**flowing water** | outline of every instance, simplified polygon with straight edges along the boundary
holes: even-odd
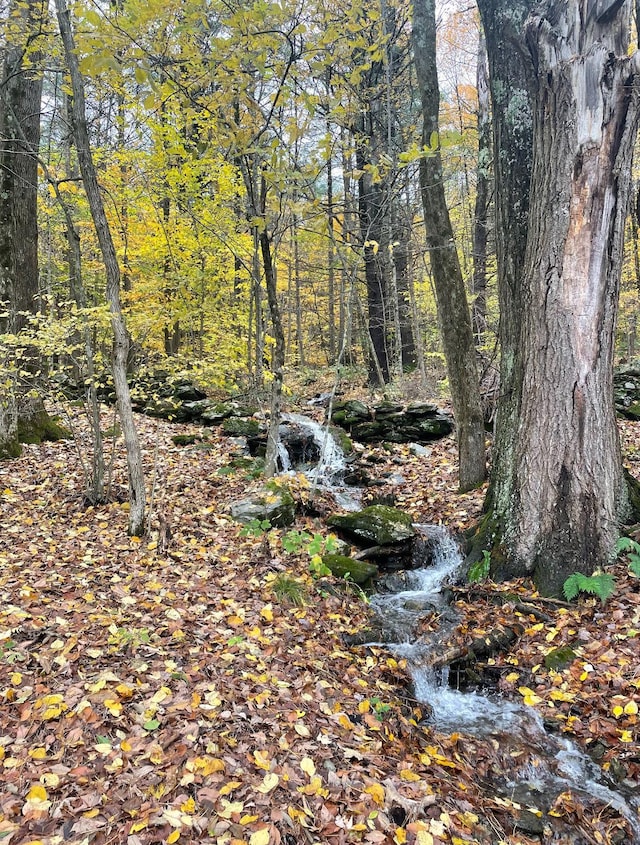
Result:
[[[479,739],[490,738],[498,742],[503,751],[500,789],[505,796],[511,795],[527,804],[550,806],[555,797],[568,789],[586,800],[594,799],[614,809],[628,822],[634,837],[630,842],[640,845],[640,802],[637,796],[626,798],[607,783],[599,766],[567,739],[547,733],[541,718],[535,709],[496,696],[492,698],[473,692],[460,692],[448,686],[448,670],[435,670],[429,664],[429,655],[439,648],[438,639],[431,642],[412,639],[420,609],[429,606],[442,607],[441,589],[456,573],[462,562],[457,544],[444,528],[437,526],[416,526],[430,539],[434,549],[433,566],[407,573],[406,589],[389,595],[379,594],[371,598],[372,611],[381,626],[390,625],[393,632],[401,631],[402,636],[392,645],[385,641],[385,647],[405,659],[412,675],[416,699],[430,708],[432,722],[437,730],[451,733],[455,732]],[[443,615],[440,638],[445,639],[456,617]]]
[[[491,697],[473,692],[461,692],[448,686],[448,669],[433,669],[429,657],[441,648],[457,618],[442,596],[443,587],[454,577],[462,563],[459,546],[444,527],[422,525],[417,527],[432,549],[431,565],[406,572],[402,590],[371,596],[371,606],[379,628],[393,636],[384,636],[384,646],[406,660],[412,676],[416,699],[430,708],[432,724],[440,731],[463,734],[474,739],[489,739],[500,751],[500,769],[492,786],[493,791],[528,805],[548,809],[558,795],[569,790],[587,802],[594,799],[614,809],[627,822],[633,833],[628,845],[640,845],[640,801],[638,796],[625,797],[608,784],[599,766],[566,738],[548,734],[536,709],[497,696]],[[316,465],[305,470],[314,486],[330,491],[338,506],[346,510],[356,510],[360,505],[359,490],[343,485],[347,463],[340,447],[326,427],[301,414],[283,415],[283,424],[290,423],[312,438],[320,457]],[[415,638],[415,628],[420,617],[428,608],[439,612],[440,634],[427,641]],[[279,455],[283,471],[293,471],[287,449],[281,443]]]
[[[338,507],[350,511],[360,508],[361,492],[358,488],[348,487],[342,482],[347,468],[347,462],[344,452],[330,432],[328,426],[323,425],[308,417],[293,412],[281,416],[284,424],[290,423],[304,433],[311,437],[320,457],[313,467],[306,468],[305,473],[315,487],[329,491],[334,498]],[[290,471],[294,469],[284,444],[280,443],[278,448],[286,454],[284,461],[280,453],[283,471]]]

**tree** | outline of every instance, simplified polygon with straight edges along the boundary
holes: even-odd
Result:
[[[541,592],[559,594],[566,578],[575,571],[590,574],[608,561],[621,521],[630,516],[630,503],[622,468],[612,393],[613,342],[633,150],[638,121],[638,55],[628,56],[631,2],[580,0],[548,0],[531,11],[532,2],[479,2],[487,38],[493,103],[496,180],[499,275],[501,309],[502,379],[495,447],[496,458],[481,537],[492,547],[492,572],[499,577],[532,573]],[[527,145],[532,152],[530,191],[514,192],[526,184]],[[521,272],[515,263],[524,254]],[[506,247],[517,247],[510,257]]]
[[[5,388],[0,399],[0,457],[17,456],[20,452],[19,442],[39,442],[44,439],[56,439],[64,432],[48,415],[39,394],[41,362],[30,342],[21,342],[17,336],[28,326],[29,315],[38,312],[39,277],[38,256],[38,220],[37,205],[42,79],[40,46],[45,32],[46,6],[39,0],[10,3],[6,27],[7,42],[4,49],[0,87],[0,263],[0,298],[3,314],[0,318],[0,333],[9,333],[15,340],[12,350],[3,363]]]
[[[145,500],[145,486],[140,445],[134,421],[127,375],[127,360],[129,348],[129,341],[120,301],[120,270],[117,256],[104,208],[88,135],[83,81],[80,72],[69,12],[65,0],[56,0],[56,11],[73,93],[72,104],[72,126],[81,173],[104,262],[106,281],[106,296],[109,303],[113,336],[112,369],[119,414],[126,447],[130,498],[129,533],[137,537],[144,532]]]
[[[413,24],[413,37],[416,71],[423,112],[423,154],[420,160],[420,180],[428,247],[436,294],[438,315],[456,422],[459,454],[459,482],[462,492],[481,485],[485,477],[485,432],[469,307],[445,196],[440,148],[438,115],[440,98],[436,62],[436,33],[435,0],[418,0],[414,5]]]

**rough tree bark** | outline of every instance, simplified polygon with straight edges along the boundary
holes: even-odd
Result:
[[[0,85],[0,252],[0,331],[16,335],[27,325],[29,314],[37,313],[39,287],[37,202],[42,76],[39,66],[41,57],[37,45],[44,32],[47,10],[39,0],[29,0],[24,3],[12,2],[9,7],[8,43],[4,47]],[[20,455],[20,442],[38,443],[45,439],[56,439],[65,433],[47,414],[40,393],[42,382],[40,373],[42,365],[37,351],[29,346],[11,350],[3,359],[3,389],[0,396],[0,459]]]
[[[482,33],[479,41],[476,78],[477,82],[478,102],[477,126],[478,132],[478,155],[476,189],[473,228],[473,265],[472,288],[474,299],[472,310],[472,324],[477,344],[482,346],[486,329],[486,305],[488,221],[488,215],[490,200],[491,128],[487,58],[485,38]]]
[[[420,159],[420,183],[430,261],[436,294],[438,317],[449,379],[457,431],[459,459],[459,482],[461,491],[473,489],[484,481],[486,469],[485,456],[485,433],[469,307],[445,197],[442,167],[438,136],[438,116],[440,97],[436,64],[436,33],[435,0],[416,0],[413,13],[413,39],[417,80],[422,104],[423,122],[423,144],[428,152]]]
[[[494,559],[496,575],[532,573],[541,592],[557,595],[567,577],[576,570],[588,574],[607,562],[622,519],[628,515],[629,503],[622,469],[612,392],[613,348],[625,220],[638,115],[637,57],[628,57],[631,2],[618,0],[550,0],[537,6],[526,21],[525,32],[534,70],[534,120],[529,223],[523,274],[510,308],[502,317],[515,334],[506,337],[511,377],[505,385],[515,395],[507,398],[507,419],[516,405],[519,413],[498,431],[496,446],[503,474],[492,488],[493,531],[503,553]]]
[[[65,0],[56,0],[57,16],[73,93],[72,104],[72,128],[83,182],[105,266],[106,280],[106,295],[110,308],[112,329],[114,334],[112,366],[119,415],[126,447],[130,496],[129,533],[137,537],[144,532],[144,521],[146,496],[140,444],[135,426],[127,377],[127,358],[129,346],[129,339],[120,302],[120,270],[116,252],[106,215],[91,151],[87,127],[83,79],[80,73],[69,13]]]

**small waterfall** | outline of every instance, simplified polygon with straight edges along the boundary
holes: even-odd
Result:
[[[301,414],[289,413],[282,416],[283,426],[290,424],[310,437],[315,447],[315,466],[307,468],[305,460],[305,473],[315,486],[329,491],[334,497],[338,506],[346,510],[357,510],[360,506],[360,496],[357,488],[347,488],[342,482],[347,467],[347,463],[343,450],[332,435],[327,426]],[[281,443],[282,448],[287,454],[288,468],[281,459],[284,471],[295,470],[285,445]]]
[[[640,845],[640,801],[636,798],[628,800],[608,786],[599,767],[570,740],[547,733],[541,717],[535,709],[496,696],[492,698],[473,692],[461,692],[448,686],[448,669],[435,669],[429,665],[429,655],[439,648],[438,641],[412,641],[411,632],[423,607],[430,605],[438,607],[440,589],[459,568],[462,562],[459,548],[447,530],[438,526],[417,526],[434,544],[433,566],[407,573],[407,589],[390,595],[377,594],[370,599],[375,618],[388,630],[405,634],[396,643],[375,643],[406,659],[413,681],[415,698],[431,708],[433,725],[440,731],[465,733],[476,738],[490,738],[505,750],[503,756],[509,769],[503,771],[504,795],[524,793],[533,801],[538,796],[557,795],[568,789],[585,798],[595,799],[615,809],[628,823],[634,832],[633,844]],[[440,638],[445,641],[454,621],[451,616],[448,623],[441,623]]]

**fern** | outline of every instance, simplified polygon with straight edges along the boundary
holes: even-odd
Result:
[[[568,577],[563,586],[563,592],[568,601],[572,601],[581,592],[597,596],[603,604],[611,596],[615,588],[615,582],[612,576],[604,573],[600,573],[589,576],[577,572]]]
[[[615,545],[614,550],[617,557],[622,552],[628,552],[629,568],[635,576],[640,577],[640,545],[637,541],[625,536],[619,538]]]

